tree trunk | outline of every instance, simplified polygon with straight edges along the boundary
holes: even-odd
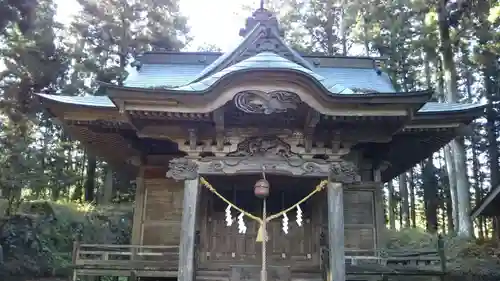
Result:
[[[395,219],[396,221],[395,215],[395,211],[396,205],[395,207],[394,189],[393,185],[392,180],[388,182],[388,207],[389,211],[388,212],[389,222],[389,226],[391,230],[395,230]]]
[[[432,157],[423,163],[422,176],[422,186],[424,193],[424,201],[426,221],[426,228],[429,233],[436,233],[438,229],[438,183],[436,177],[436,170],[432,162]]]
[[[97,164],[97,160],[95,155],[89,152],[86,154],[88,155],[87,160],[87,169],[85,183],[84,188],[85,186],[85,201],[88,202],[93,202],[95,199],[95,180]]]
[[[451,151],[450,147],[448,145],[443,148],[444,152],[446,167],[448,175],[449,183],[449,187],[451,203],[451,209],[453,221],[454,231],[457,234],[459,225],[458,208],[458,199],[456,183],[456,176],[455,163]]]
[[[110,166],[109,164],[108,164],[105,175],[105,178],[102,190],[102,199],[100,203],[101,204],[105,205],[111,203],[111,202],[113,195],[113,171]]]
[[[498,115],[496,111],[494,101],[499,98],[496,93],[495,80],[499,79],[497,68],[498,56],[490,50],[489,44],[496,43],[493,37],[494,32],[491,29],[491,25],[488,20],[487,16],[491,9],[492,1],[478,1],[476,9],[480,24],[478,32],[479,42],[479,48],[481,51],[481,61],[484,62],[482,66],[482,73],[487,101],[486,114],[486,127],[488,144],[488,148],[490,172],[490,188],[496,188],[500,183],[500,175],[499,160],[500,154],[498,149],[497,122]],[[497,225],[499,219],[493,219],[493,230],[496,237],[500,238],[499,225]]]
[[[407,177],[406,173],[402,173],[399,177],[399,185],[401,200],[401,213],[402,227],[406,228],[410,227],[410,214],[408,190],[408,186]]]
[[[473,185],[475,193],[475,205],[478,206],[481,202],[483,195],[479,183],[481,181],[480,176],[480,171],[478,158],[477,151],[477,137],[475,134],[470,137],[472,156]],[[473,99],[471,85],[472,87],[472,75],[469,69],[470,63],[469,57],[468,46],[463,47],[463,59],[465,66],[466,91],[469,102],[474,102]],[[478,232],[479,238],[483,239],[484,235],[481,223],[480,218],[478,218]],[[493,177],[497,178],[496,173],[490,173]],[[495,144],[496,142],[496,133],[495,135]],[[495,154],[497,151],[495,148]]]
[[[473,230],[471,220],[469,215],[470,209],[470,193],[469,191],[470,185],[467,174],[465,150],[463,138],[459,137],[449,143],[453,154],[456,173],[457,196],[458,202],[458,216],[459,220],[458,235],[469,238],[473,237]],[[453,53],[450,36],[450,29],[445,0],[440,0],[438,6],[438,13],[439,31],[441,42],[441,53],[442,59],[447,102],[458,102],[458,94],[457,77],[455,65],[453,58]]]
[[[347,38],[345,22],[345,0],[342,0],[341,3],[341,9],[339,23],[340,21],[339,28],[341,38],[342,46],[342,54],[343,56],[347,56]]]
[[[411,169],[410,170],[410,181],[409,179],[410,187],[410,210],[411,222],[411,226],[412,228],[416,228],[416,197],[415,199],[416,194],[415,185],[414,180],[415,182],[414,175],[415,177],[413,168]]]

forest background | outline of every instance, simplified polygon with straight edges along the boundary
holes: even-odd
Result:
[[[99,95],[97,81],[120,84],[133,69],[134,57],[147,50],[186,51],[193,39],[187,18],[180,12],[178,0],[77,0],[82,9],[63,24],[58,22],[56,0],[0,0],[0,58],[3,64],[0,74],[0,242],[4,263],[0,264],[0,274],[21,274],[27,276],[64,276],[67,271],[73,241],[77,239],[94,243],[128,243],[133,209],[134,178],[122,171],[113,169],[64,133],[61,127],[42,112],[32,98],[35,93],[54,93],[68,95]],[[350,0],[274,0],[267,3],[269,9],[276,11],[288,43],[301,52],[335,55],[359,55],[386,58],[382,66],[389,75],[397,91],[411,91],[431,88],[435,90],[434,100],[444,102],[482,102],[487,104],[485,116],[472,124],[466,135],[453,141],[442,150],[385,185],[386,220],[388,228],[392,230],[387,248],[418,248],[432,243],[436,233],[445,234],[450,262],[461,261],[456,267],[461,272],[500,274],[500,267],[496,261],[500,256],[500,221],[479,217],[472,220],[469,213],[500,180],[499,162],[500,32],[500,0]],[[220,51],[220,46],[214,44],[198,45],[198,50]],[[249,14],[255,7],[248,5],[240,8]]]

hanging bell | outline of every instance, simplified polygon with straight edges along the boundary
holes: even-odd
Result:
[[[269,191],[270,185],[268,181],[264,179],[261,179],[257,181],[254,186],[254,192],[255,196],[261,199],[267,198],[269,195]]]

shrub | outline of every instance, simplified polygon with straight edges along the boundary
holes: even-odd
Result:
[[[80,205],[69,203],[56,203],[45,201],[35,201],[21,204],[19,213],[8,218],[4,218],[0,223],[0,243],[3,247],[4,262],[0,267],[0,281],[2,275],[7,276],[23,275],[28,276],[50,276],[60,273],[64,274],[71,262],[71,255],[74,241],[76,240],[86,243],[129,244],[133,212],[131,207],[121,208],[117,211],[112,208],[94,208],[89,205]]]

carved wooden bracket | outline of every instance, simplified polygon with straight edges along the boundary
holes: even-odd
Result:
[[[330,169],[330,173],[329,177],[330,181],[343,183],[348,184],[359,182],[361,181],[358,171],[357,167],[352,162],[346,161],[340,162],[335,162],[331,164]]]
[[[175,179],[176,180],[192,180],[198,178],[198,166],[196,162],[192,160],[185,158],[177,158],[170,160],[169,167],[166,177]]]
[[[173,178],[177,180],[194,179],[200,174],[205,175],[222,175],[255,174],[261,173],[264,167],[267,173],[293,176],[316,177],[328,178],[332,181],[344,183],[352,183],[361,181],[356,167],[353,163],[338,159],[332,159],[328,160],[311,158],[305,159],[298,153],[292,151],[291,145],[277,137],[273,136],[257,136],[255,137],[250,137],[239,143],[234,151],[227,153],[226,156],[216,157],[197,157],[177,158],[170,161],[167,177]]]

